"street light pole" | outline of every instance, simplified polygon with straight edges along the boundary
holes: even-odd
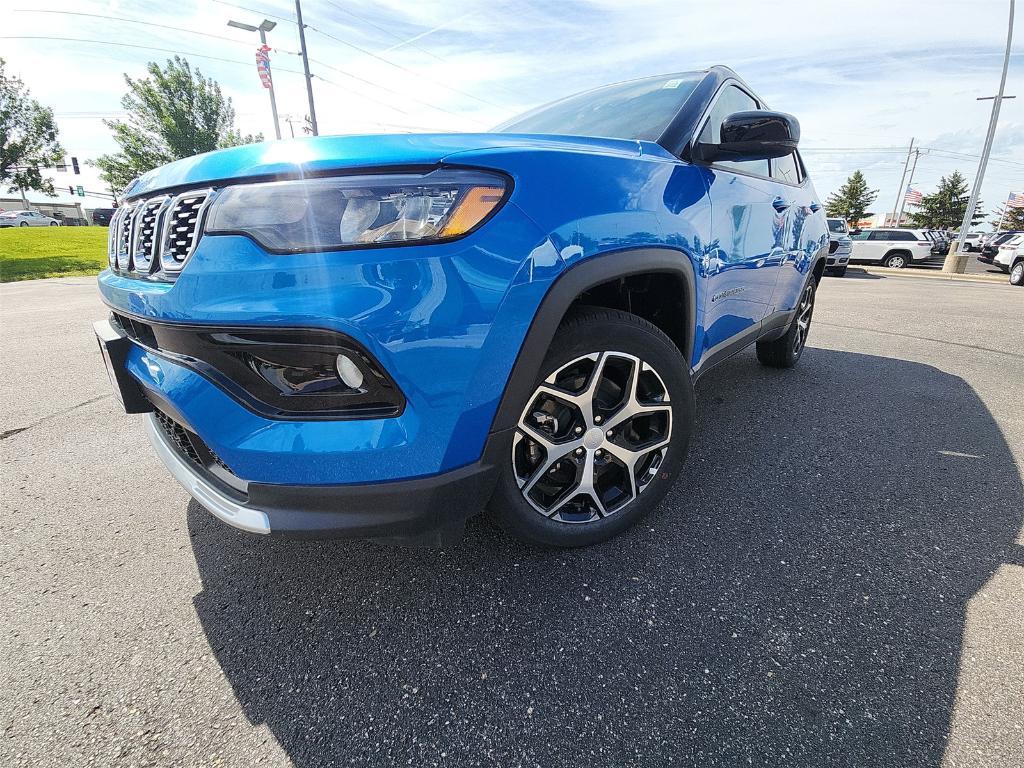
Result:
[[[1004,98],[1005,85],[1011,49],[1015,6],[1015,0],[1010,0],[1009,16],[1006,48],[998,93],[994,98],[988,131],[975,180],[957,240],[945,258],[943,272],[965,273],[967,260],[966,255],[961,252],[974,217],[976,206],[992,146],[999,115],[1001,103]]]
[[[258,31],[260,36],[261,44],[265,48],[267,45],[266,33],[276,27],[276,22],[265,19],[257,26],[231,20],[228,21],[228,26],[251,32]],[[275,134],[277,139],[282,139],[280,128],[275,94],[273,84],[273,78],[271,73],[268,87],[273,119]]]
[[[308,99],[310,123],[312,130],[312,135],[318,136],[318,127],[314,104],[314,99],[306,46],[304,31],[305,27],[303,23],[300,0],[295,0],[296,14],[298,26],[300,43],[300,49],[306,81],[306,86]]]

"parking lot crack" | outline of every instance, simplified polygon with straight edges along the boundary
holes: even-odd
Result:
[[[68,413],[77,409],[111,397],[111,394],[105,394],[87,400],[43,417],[25,426],[17,427],[0,432],[0,440],[3,440],[33,428],[45,422]]]
[[[855,330],[866,331],[891,336],[929,342],[988,352],[1020,359],[1024,359],[1024,354],[977,345],[964,343],[941,339],[878,329],[861,326],[853,326],[817,321],[818,325],[849,330]]]

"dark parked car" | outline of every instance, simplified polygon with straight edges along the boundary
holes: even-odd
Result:
[[[92,211],[91,217],[93,223],[97,225],[108,226],[110,223],[113,216],[116,212],[116,209],[112,208],[97,208]]]
[[[992,265],[1000,247],[1008,242],[1012,238],[1021,233],[1020,231],[1010,231],[1001,233],[987,241],[981,248],[981,252],[977,259],[981,263]]]

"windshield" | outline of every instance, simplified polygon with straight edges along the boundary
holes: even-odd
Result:
[[[535,109],[497,126],[494,130],[500,132],[569,135],[655,141],[659,138],[705,73],[693,72],[645,78],[606,86],[562,99]]]
[[[829,232],[844,234],[848,232],[847,225],[843,220],[837,219],[828,219]]]

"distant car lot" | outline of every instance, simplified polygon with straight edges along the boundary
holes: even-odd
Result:
[[[157,764],[290,765],[515,764],[614,766],[668,763],[728,766],[785,762],[798,765],[1021,765],[1024,761],[1020,705],[1024,692],[1024,418],[1013,382],[1023,379],[1018,288],[850,273],[850,278],[824,281],[799,382],[758,366],[749,351],[708,374],[697,387],[700,417],[687,471],[650,522],[605,545],[576,553],[525,549],[478,520],[460,546],[444,551],[396,548],[369,542],[288,542],[234,534],[194,504],[159,466],[144,438],[114,407],[88,322],[103,315],[91,278],[1,285],[0,455],[6,599],[2,638],[0,765]],[[60,361],[60,373],[37,387],[40,350]],[[784,396],[792,385],[810,393],[805,403]]]

